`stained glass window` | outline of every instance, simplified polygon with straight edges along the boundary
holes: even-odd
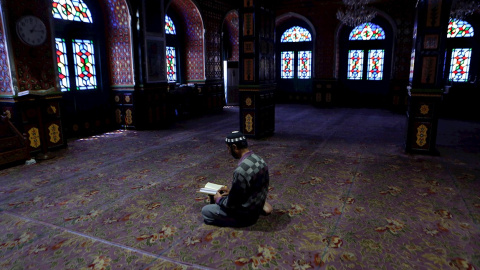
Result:
[[[175,35],[176,33],[175,27],[173,22],[169,16],[167,15],[165,15],[165,32],[166,34],[170,34]]]
[[[298,54],[298,78],[301,79],[310,79],[311,77],[311,58],[312,52],[310,51],[299,51]]]
[[[176,67],[176,54],[175,49],[176,48],[167,46],[166,49],[166,53],[167,73],[167,77],[169,82],[174,82],[177,80]]]
[[[97,86],[95,64],[94,58],[94,54],[93,41],[88,40],[72,39],[73,44],[73,48],[76,80],[77,88],[79,90],[95,89]]]
[[[347,79],[354,80],[361,80],[363,76],[363,71],[364,51],[362,50],[349,50],[348,65],[348,70]]]
[[[286,30],[283,34],[280,40],[282,43],[287,42],[303,42],[312,41],[312,40],[310,32],[306,29],[297,25]]]
[[[351,31],[349,36],[349,40],[381,40],[385,39],[385,33],[383,29],[379,26],[370,22],[368,22],[360,25],[356,27]]]
[[[449,81],[458,82],[468,82],[468,76],[469,72],[472,48],[456,48],[452,50],[452,55],[450,67],[450,72]]]
[[[70,91],[70,83],[69,78],[68,65],[66,51],[66,44],[64,39],[59,38],[55,38],[56,44],[56,57],[58,70],[58,74],[60,83],[61,90],[62,92],[69,91]]]
[[[382,80],[383,76],[384,55],[384,51],[383,49],[380,49],[376,50],[369,50],[368,55],[368,64],[367,68],[368,68],[367,80]]]
[[[89,9],[85,3],[81,0],[52,0],[53,7],[52,12],[54,18],[66,20],[71,21],[75,21],[89,23],[93,23],[91,13]]]
[[[450,18],[448,27],[447,38],[471,37],[475,36],[474,35],[474,30],[472,26],[468,22],[457,19]]]
[[[291,79],[294,77],[293,68],[294,56],[294,52],[292,51],[282,51],[281,54],[281,66],[281,78],[284,79]]]

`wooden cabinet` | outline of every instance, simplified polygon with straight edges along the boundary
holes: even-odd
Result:
[[[407,126],[406,151],[412,153],[437,155],[438,153],[436,146],[439,107],[441,103],[443,95],[442,90],[432,89],[411,89],[409,92],[409,103],[407,113]]]
[[[62,97],[61,94],[54,94],[41,96],[33,95],[28,95],[7,100],[1,102],[2,112],[9,115],[12,122],[19,131],[27,136],[28,150],[31,155],[40,159],[48,157],[47,153],[55,149],[67,146],[62,123],[61,104]]]

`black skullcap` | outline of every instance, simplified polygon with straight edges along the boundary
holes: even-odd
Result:
[[[232,133],[228,134],[225,140],[226,143],[229,144],[233,144],[239,142],[246,142],[246,138],[245,138],[244,134],[238,131],[233,131]]]

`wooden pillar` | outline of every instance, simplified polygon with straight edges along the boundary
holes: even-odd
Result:
[[[274,77],[275,76],[274,57],[275,53],[274,38],[275,16],[273,11],[269,7],[269,1],[257,0],[243,0],[242,6],[239,13],[240,20],[239,49],[239,69],[240,73],[239,92],[240,122],[240,129],[246,136],[258,138],[273,135],[275,127],[275,110],[274,93],[276,87]]]
[[[436,141],[438,124],[439,107],[443,98],[443,90],[445,82],[443,75],[443,71],[445,59],[446,35],[448,24],[451,4],[452,0],[427,0],[417,2],[416,15],[416,20],[414,32],[414,43],[412,51],[410,78],[408,89],[407,132],[406,139],[406,151],[411,153],[430,154],[438,154],[436,147]]]

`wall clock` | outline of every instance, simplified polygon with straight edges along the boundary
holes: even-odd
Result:
[[[45,42],[47,35],[47,30],[45,24],[38,17],[30,15],[26,15],[28,16],[23,16],[17,20],[16,25],[16,30],[19,37],[25,44],[32,46],[37,46],[42,44]]]

